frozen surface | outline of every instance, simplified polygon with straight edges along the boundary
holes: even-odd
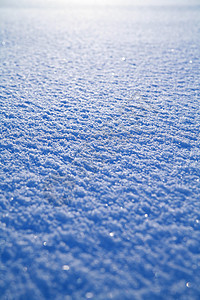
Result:
[[[199,163],[200,147],[199,139],[200,123],[199,93],[200,87],[199,69],[200,37],[200,7],[197,1],[180,1],[162,5],[120,5],[98,6],[60,4],[55,10],[52,6],[24,5],[17,7],[10,1],[7,6],[4,1],[0,9],[1,93],[0,104],[1,121],[0,210],[0,300],[7,300],[71,300],[91,299],[104,300],[110,299],[119,300],[162,300],[167,299],[200,300],[200,167]]]

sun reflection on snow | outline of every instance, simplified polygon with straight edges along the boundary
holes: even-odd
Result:
[[[82,6],[113,6],[120,5],[124,6],[135,5],[142,5],[149,1],[147,0],[18,0],[19,3],[32,6],[32,5],[37,6],[37,5],[45,7],[50,7],[71,6],[77,5]],[[14,2],[14,0],[8,0],[8,2]],[[152,1],[154,2],[158,0],[151,0],[152,3]]]

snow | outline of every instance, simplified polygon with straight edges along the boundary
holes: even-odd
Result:
[[[1,92],[0,189],[0,300],[46,299],[50,300],[111,299],[161,300],[167,299],[196,300],[200,299],[200,158],[199,57],[200,7],[197,1],[173,1],[173,3],[149,1],[137,2],[124,2],[97,4],[87,1],[83,4],[69,2],[57,4],[50,2],[15,2],[11,0],[0,5],[0,25],[1,71],[0,88]]]

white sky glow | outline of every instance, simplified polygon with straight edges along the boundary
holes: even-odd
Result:
[[[13,0],[0,0],[0,6],[5,6],[34,7],[38,7],[36,6],[43,7],[56,7],[71,6],[75,5],[84,6],[92,5],[97,6],[119,6],[117,5],[124,6],[132,6],[137,5],[135,6],[148,5],[173,5],[182,4],[180,5],[196,3],[199,1],[197,0],[17,0],[19,1]]]

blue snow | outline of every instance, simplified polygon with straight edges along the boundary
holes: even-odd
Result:
[[[200,87],[200,5],[198,1],[127,1],[74,1],[6,1],[0,3],[0,137],[0,300],[80,300],[84,299],[105,300],[200,300]]]

